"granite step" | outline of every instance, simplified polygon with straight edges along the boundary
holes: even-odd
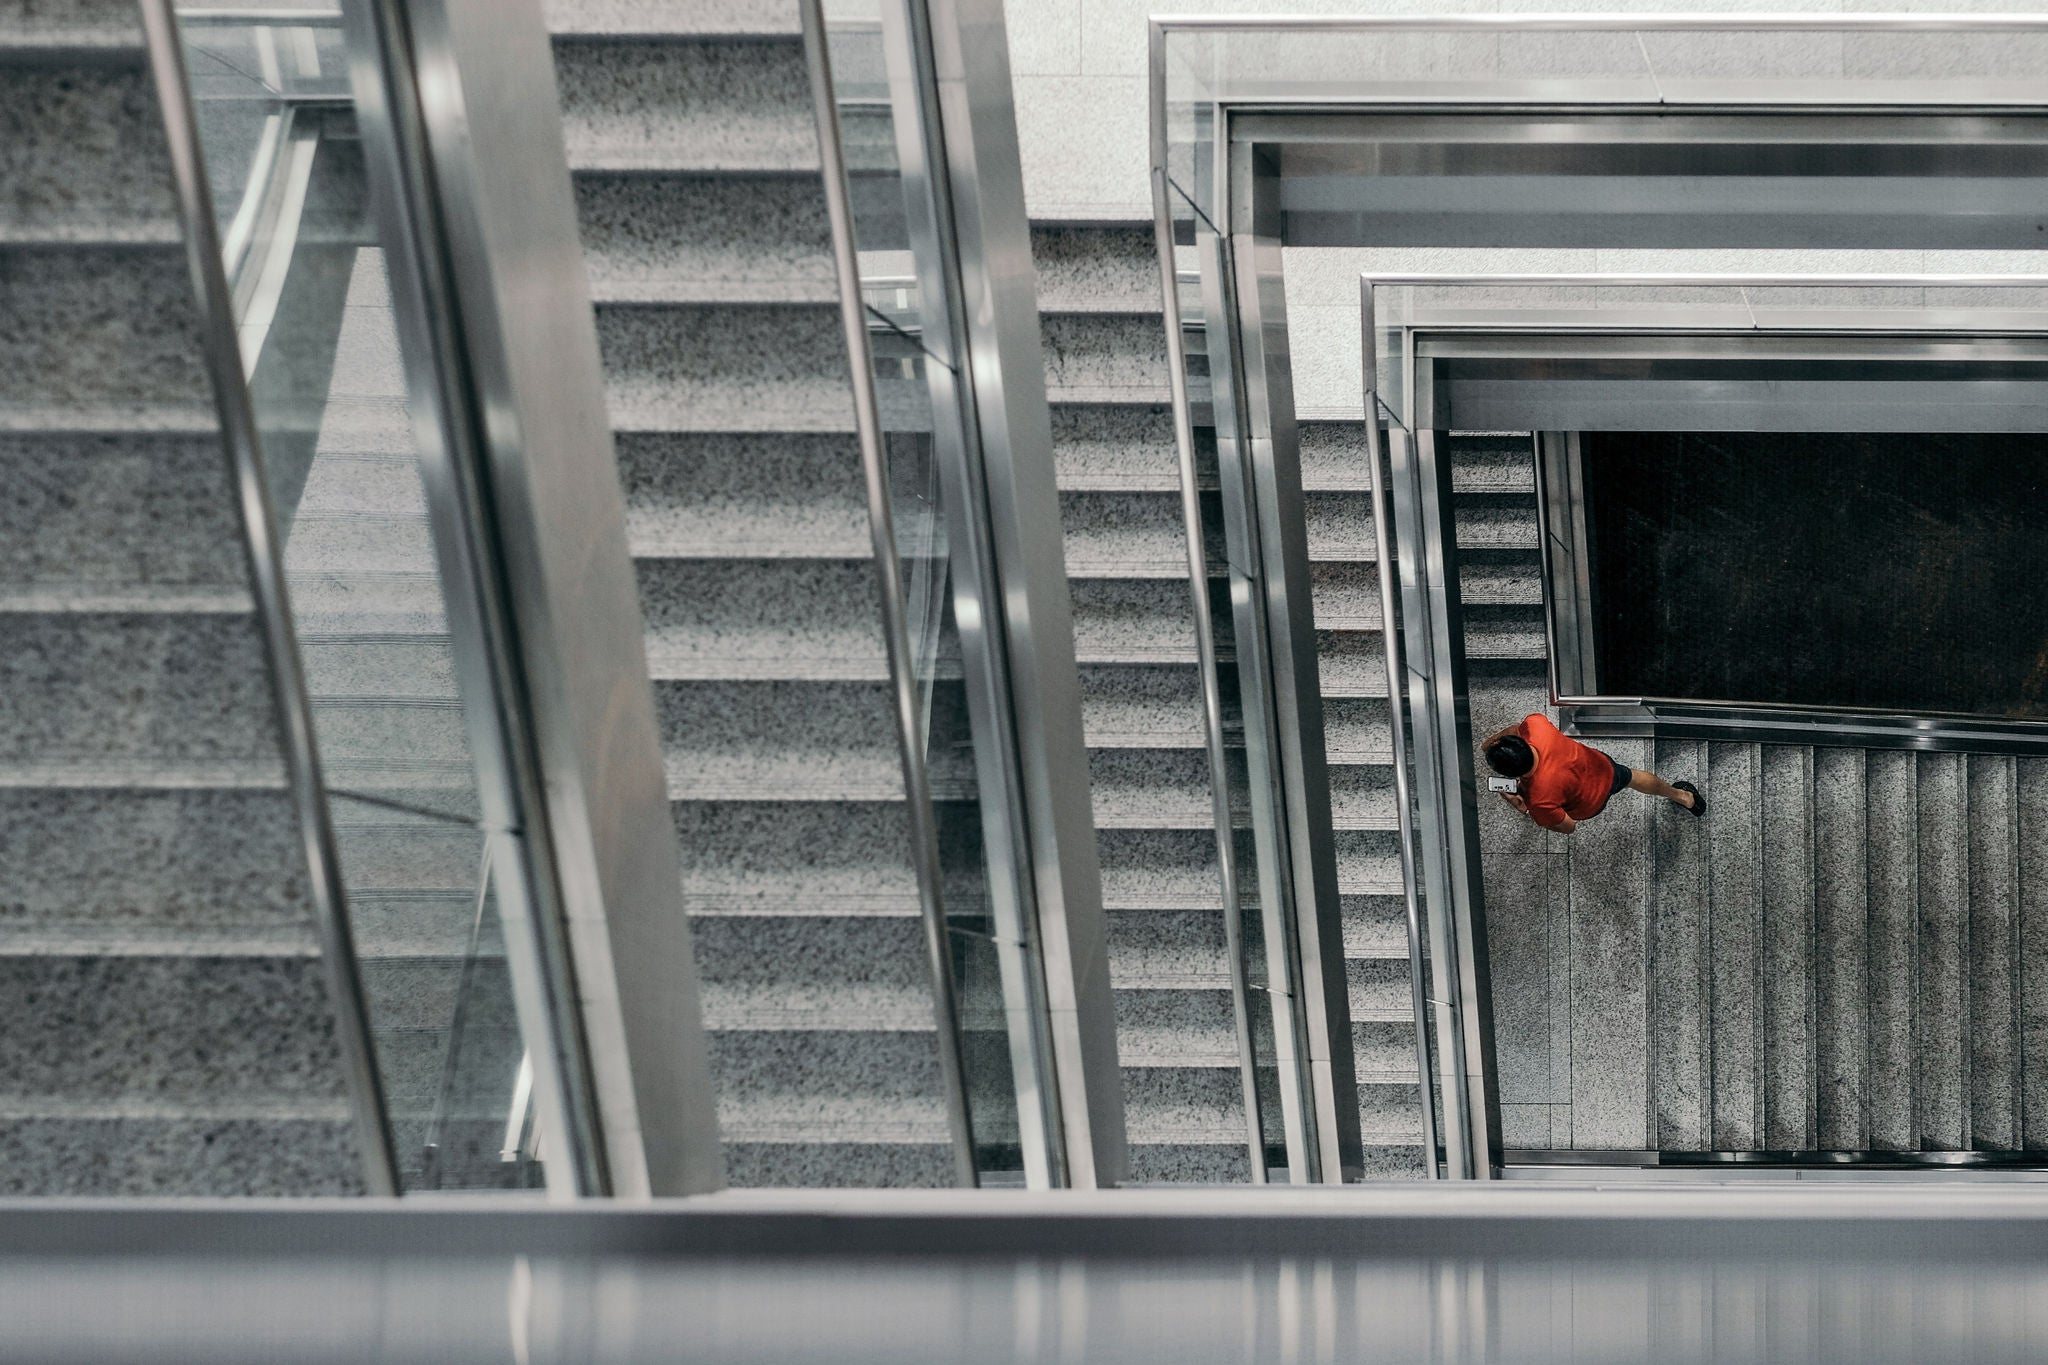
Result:
[[[0,510],[0,592],[33,590],[46,594],[108,592],[142,589],[247,593],[239,529],[228,494],[225,462],[215,438],[196,434],[140,432],[125,436],[100,435],[0,436],[0,481],[10,492]]]
[[[1966,945],[1961,967],[1968,986],[1968,1014],[1965,1035],[1969,1142],[1974,1150],[2017,1151],[2023,1147],[2022,1097],[2027,1081],[2021,1040],[2024,987],[2021,883],[2021,829],[2017,784],[2017,760],[2009,756],[1971,754],[1964,758],[1963,854],[1968,866]]]
[[[1051,413],[1057,479],[1062,489],[1075,491],[1148,492],[1180,496],[1179,458],[1174,438],[1171,408],[1157,403],[1055,405]]]
[[[85,418],[72,429],[89,429],[99,411],[165,408],[195,410],[210,402],[193,319],[194,304],[180,246],[175,244],[0,245],[0,275],[9,279],[9,327],[0,332],[0,409],[35,415],[36,426],[55,427],[68,412]],[[30,425],[19,418],[7,425],[18,430]]]
[[[276,1100],[329,1101],[340,1095],[342,1073],[333,1042],[323,966],[313,953],[229,955],[83,954],[52,951],[0,957],[5,1023],[0,1030],[0,1075],[6,1076],[4,1106],[32,1113],[39,1102],[112,1102],[135,1096],[162,1102],[205,1105],[227,1095],[264,1096]]]
[[[295,1107],[259,1104],[224,1094],[203,1109],[147,1102],[65,1104],[38,1096],[25,1112],[11,1112],[0,1102],[0,1196],[140,1197],[173,1198],[237,1196],[298,1198],[361,1195],[352,1121],[340,1101]]]
[[[165,611],[65,609],[0,613],[0,635],[10,642],[0,659],[0,761],[248,761],[274,754],[268,677],[260,634],[242,603],[225,602],[216,610],[189,610],[176,601]]]
[[[1912,1002],[1915,1108],[1919,1144],[1923,1149],[1962,1150],[1971,1146],[1968,1127],[1970,1001],[1968,926],[1967,812],[1964,803],[1964,755],[1949,753],[1922,753],[1914,756],[1918,770],[1914,813],[1918,901],[1916,954],[1918,970]]]
[[[681,306],[638,302],[598,304],[596,315],[613,427],[621,432],[848,433],[854,429],[844,347],[837,309],[819,304],[763,306],[754,302]]]
[[[2048,921],[2042,917],[2048,909],[2048,864],[2042,839],[2030,837],[2018,840],[2016,909],[2020,941],[2017,956],[2019,1033],[2014,1042],[2023,1076],[2040,1076],[2048,1065]],[[2048,759],[2027,757],[2014,760],[2015,820],[2021,831],[2048,827]],[[2033,1151],[2048,1146],[2048,1084],[2022,1083],[2020,1101],[2020,1146]]]
[[[550,34],[642,36],[682,35],[736,39],[767,37],[792,38],[802,33],[798,10],[789,0],[546,0],[543,10]]]
[[[1870,752],[1865,759],[1868,968],[1866,984],[1869,1025],[1866,1106],[1869,1121],[1868,1142],[1874,1150],[1918,1150],[1921,1146],[1915,1090],[1914,1007],[1919,975],[1917,808],[1918,765],[1912,752]]]
[[[678,172],[683,171],[816,171],[818,154],[801,41],[793,34],[746,42],[663,30],[622,34],[558,32],[553,45],[566,148],[571,166],[580,171]]]
[[[10,128],[16,171],[9,176],[12,212],[0,230],[0,246],[33,243],[143,243],[175,246],[181,240],[162,176],[166,154],[154,91],[139,64],[55,65],[10,64],[8,81],[0,91],[0,119]],[[132,16],[123,15],[127,22],[101,35],[119,43],[140,39]],[[11,44],[26,36],[11,18],[4,42]]]
[[[673,791],[702,800],[721,794],[777,800],[893,800],[902,797],[901,763],[889,684],[883,681],[664,680],[655,687],[656,708]],[[950,749],[931,754],[928,766],[934,790],[940,795],[971,795],[973,778],[965,755]],[[944,734],[965,731],[964,698],[957,687],[941,687],[934,692],[934,731]]]
[[[1760,799],[1761,865],[1759,883],[1762,929],[1759,946],[1763,1047],[1761,1144],[1774,1150],[1812,1150],[1817,1127],[1816,1042],[1812,1028],[1815,937],[1814,750],[1804,746],[1769,745],[1761,748]]]

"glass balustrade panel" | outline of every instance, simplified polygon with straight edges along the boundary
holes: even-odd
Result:
[[[541,1171],[519,1081],[525,1051],[512,995],[491,861],[504,862],[507,834],[484,829],[409,406],[406,371],[369,197],[338,10],[294,4],[239,11],[182,2],[176,5],[249,391],[283,543],[283,565],[396,1162],[404,1191],[535,1188]]]

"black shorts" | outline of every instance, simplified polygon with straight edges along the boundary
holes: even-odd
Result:
[[[1628,787],[1633,777],[1632,770],[1603,752],[1603,757],[1608,757],[1615,770],[1613,781],[1609,795],[1617,794]]]

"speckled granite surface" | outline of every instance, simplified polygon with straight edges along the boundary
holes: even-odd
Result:
[[[238,521],[196,343],[195,305],[174,221],[155,97],[139,63],[88,59],[89,49],[132,46],[139,36],[133,6],[78,2],[1,6],[0,99],[0,199],[12,207],[0,236],[0,546],[0,861],[0,976],[6,979],[0,1037],[0,1189],[9,1194],[182,1195],[350,1193],[359,1181],[295,819],[282,783],[267,669],[250,607]]]

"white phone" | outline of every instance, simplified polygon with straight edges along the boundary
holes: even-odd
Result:
[[[1519,779],[1497,776],[1489,776],[1488,781],[1489,790],[1498,793],[1517,793],[1519,789]]]

